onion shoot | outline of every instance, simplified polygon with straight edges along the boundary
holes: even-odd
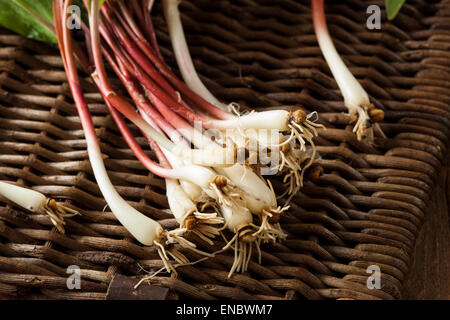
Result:
[[[344,63],[338,53],[329,34],[326,22],[324,7],[324,0],[311,0],[314,28],[319,46],[344,98],[344,102],[349,111],[351,117],[357,120],[353,130],[356,134],[359,141],[366,139],[369,143],[373,143],[373,124],[377,128],[380,133],[384,136],[378,123],[384,119],[384,112],[373,105],[370,101],[369,96]]]
[[[54,199],[48,198],[40,192],[11,184],[10,183],[0,182],[0,195],[15,203],[21,207],[35,213],[45,214],[49,216],[50,220],[60,233],[65,234],[64,225],[66,224],[63,218],[68,218],[80,213],[77,211],[61,204],[58,204]]]

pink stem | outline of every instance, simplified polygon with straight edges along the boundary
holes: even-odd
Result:
[[[100,150],[94,127],[87,104],[83,95],[72,53],[72,44],[69,32],[64,23],[60,12],[67,12],[67,8],[70,1],[65,2],[65,7],[61,6],[61,1],[53,1],[55,21],[55,30],[58,39],[58,43],[64,63],[68,80],[79,115],[88,146],[88,148],[92,148],[97,149],[99,153]]]
[[[107,23],[108,22],[117,37],[129,54],[155,82],[155,85],[161,88],[167,93],[172,96],[176,96],[177,94],[175,90],[160,73],[154,67],[129,37],[127,34],[135,37],[135,40],[140,38],[135,33],[130,26],[132,22],[124,20],[122,16],[113,9],[108,10],[109,6],[107,2],[106,2],[101,9]],[[122,27],[115,23],[113,18],[110,13],[111,12],[116,13],[116,16],[122,24]],[[124,28],[127,32],[126,34],[122,28]]]
[[[67,72],[68,81],[72,92],[86,138],[89,148],[97,149],[99,153],[100,149],[91,116],[86,102],[83,95],[72,53],[72,43],[69,31],[65,26],[60,27],[62,22],[60,13],[62,8],[59,1],[54,1],[54,16],[56,26],[55,31],[57,35],[59,45],[65,68]],[[134,138],[131,132],[123,119],[107,100],[105,99],[106,104],[118,127],[132,151],[145,167],[156,175],[166,178],[174,178],[173,173],[168,164],[167,160],[157,144],[153,142],[152,145],[158,157],[163,163],[165,168],[160,166],[148,157]],[[82,65],[86,70],[90,69],[84,58],[79,60],[83,62]],[[67,1],[62,12],[67,12],[67,8],[71,1]],[[98,77],[96,83],[100,86],[100,81]],[[78,53],[78,58],[81,56]]]
[[[181,136],[174,127],[169,124],[164,117],[151,106],[140,92],[133,80],[132,80],[123,63],[118,59],[116,63],[111,55],[105,49],[104,52],[106,58],[119,78],[126,88],[131,97],[138,107],[151,117],[152,120],[156,122],[158,127],[162,128],[165,133],[170,137],[172,141],[176,142],[182,140]],[[158,99],[157,103],[161,103]]]
[[[147,36],[150,40],[150,42],[158,58],[160,59],[161,63],[165,63],[159,47],[155,31],[151,17],[151,8],[149,8],[149,5],[151,0],[145,0],[142,2],[142,6],[144,14],[144,30]]]
[[[179,102],[174,100],[174,97],[169,95],[158,87],[154,80],[146,74],[138,64],[134,62],[130,56],[119,47],[103,25],[100,25],[100,31],[103,37],[114,52],[116,56],[137,79],[147,91],[150,100],[155,104],[159,103],[165,106],[167,106],[176,113],[180,115],[184,118],[193,123],[196,122],[201,122],[205,128],[213,128],[215,120],[197,114]]]
[[[316,33],[317,34],[323,34],[324,37],[330,37],[328,30],[325,16],[324,5],[324,0],[311,0],[312,14],[313,18],[313,22]]]
[[[99,4],[97,0],[92,0],[89,14],[90,30],[90,34],[92,46],[91,48],[92,50],[94,62],[97,70],[96,71],[99,77],[101,85],[106,92],[107,92],[106,97],[113,91],[109,83],[107,76],[102,59],[102,55],[100,41],[100,35],[98,31],[99,20],[99,16],[98,12],[99,8]]]
[[[127,37],[121,37],[125,35],[122,30],[115,25],[115,29],[120,33],[121,41],[124,41],[128,50],[133,50],[132,58],[139,59],[139,65],[144,65],[144,60],[150,59],[153,64],[145,63],[145,68],[147,71],[147,67],[155,68],[178,90],[190,100],[203,110],[209,113],[219,119],[230,119],[235,117],[234,115],[211,104],[198,95],[186,86],[183,81],[182,81],[155,55],[154,51],[147,42],[140,39],[132,32],[130,35],[135,43],[139,46],[140,50],[136,50],[135,46],[131,42]],[[108,15],[106,6],[102,12],[106,15]],[[122,27],[126,28],[127,23],[122,22]]]
[[[166,158],[157,144],[152,140],[148,136],[147,138],[151,143],[151,147],[155,152],[163,167],[159,165],[148,157],[148,156],[143,150],[137,142],[134,137],[126,123],[120,114],[110,103],[106,102],[106,104],[112,116],[122,135],[130,148],[138,159],[148,170],[161,177],[166,178],[173,178],[173,176],[170,172],[170,167]]]
[[[140,6],[138,2],[140,1],[138,0],[130,0],[132,1],[127,1],[129,4],[133,14],[134,11],[134,13],[137,17],[139,23],[142,29],[144,29],[145,21],[144,15],[144,11]]]

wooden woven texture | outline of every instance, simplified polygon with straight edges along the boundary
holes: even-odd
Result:
[[[232,251],[192,266],[180,268],[178,277],[157,276],[152,283],[171,288],[171,298],[307,299],[396,299],[401,297],[402,284],[407,274],[418,233],[425,219],[427,206],[448,145],[450,117],[450,1],[408,1],[394,22],[382,21],[382,30],[366,29],[367,5],[376,4],[383,8],[384,1],[329,1],[326,8],[330,31],[339,52],[370,95],[373,103],[386,109],[386,119],[381,125],[388,138],[372,148],[356,140],[337,87],[321,54],[314,35],[308,0],[252,0],[218,1],[196,0],[181,5],[188,41],[197,67],[205,82],[219,98],[254,107],[300,105],[309,111],[317,110],[323,123],[329,128],[316,140],[325,172],[317,181],[308,181],[280,223],[290,238],[280,244],[263,247],[263,263],[250,262],[248,273],[226,277],[233,260]],[[3,30],[0,34],[0,180],[15,182],[42,192],[80,210],[82,216],[67,220],[67,235],[59,235],[46,216],[32,215],[3,200],[0,209],[0,298],[105,299],[108,286],[115,274],[142,275],[161,266],[156,250],[136,243],[108,210],[93,177],[87,155],[84,137],[70,94],[61,61],[55,49],[23,38]],[[167,209],[163,180],[149,174],[133,156],[120,135],[88,76],[84,75],[84,85],[110,175],[120,194],[142,212],[158,220],[165,227],[175,227],[175,222]],[[175,68],[164,21],[157,8],[155,22],[162,50],[168,61]],[[68,290],[66,284],[66,267],[77,264],[82,270],[82,290]],[[366,267],[377,264],[381,269],[382,290],[368,290]],[[198,242],[200,247],[210,250],[207,245]],[[139,142],[148,150],[144,140]]]

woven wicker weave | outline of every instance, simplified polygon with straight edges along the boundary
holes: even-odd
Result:
[[[450,1],[408,1],[394,22],[383,21],[381,30],[369,31],[366,26],[368,4],[383,5],[384,1],[330,1],[326,8],[330,31],[344,60],[370,94],[373,103],[386,109],[386,120],[380,125],[389,138],[372,148],[356,140],[336,84],[321,54],[313,33],[309,1],[279,0],[254,0],[218,1],[196,0],[183,2],[181,9],[190,47],[197,67],[207,85],[221,99],[255,107],[269,107],[283,105],[301,105],[309,111],[316,110],[329,130],[322,131],[317,143],[325,173],[317,180],[307,182],[291,209],[282,218],[282,228],[291,235],[283,243],[263,247],[263,263],[250,262],[248,273],[226,277],[233,260],[231,251],[192,266],[180,268],[178,278],[162,275],[154,278],[152,284],[171,288],[170,298],[307,299],[396,299],[401,297],[402,282],[408,270],[416,238],[426,215],[426,207],[448,145],[450,118]],[[138,245],[107,209],[93,177],[85,148],[85,141],[57,50],[1,30],[0,36],[0,180],[15,182],[42,192],[80,210],[82,216],[67,220],[67,235],[60,235],[47,217],[28,213],[3,200],[0,209],[0,298],[105,299],[109,284],[116,274],[135,276],[162,266],[155,250]],[[119,192],[142,212],[158,220],[165,227],[175,227],[175,222],[167,209],[163,180],[149,174],[133,156],[121,137],[88,76],[84,75],[84,85],[110,175]],[[163,53],[171,65],[175,66],[164,22],[157,8],[154,19]],[[81,266],[82,280],[81,290],[68,290],[66,268],[71,265]],[[368,290],[366,267],[377,264],[381,269],[382,290]],[[215,249],[199,242],[200,246],[208,250]],[[139,142],[148,150],[142,138]]]

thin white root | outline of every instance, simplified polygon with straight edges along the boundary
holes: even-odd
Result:
[[[197,249],[197,246],[193,243],[187,240],[183,237],[183,234],[188,230],[184,229],[176,229],[166,233],[166,244],[173,244],[177,243],[183,248],[197,253],[201,255],[209,257],[213,257],[214,255],[201,250]]]
[[[382,138],[386,139],[387,138],[380,126],[378,122],[372,121],[368,111],[370,107],[361,107],[360,106],[351,109],[350,116],[358,116],[356,123],[353,129],[353,132],[356,133],[357,139],[359,141],[365,141],[370,144],[374,143],[375,130],[380,134]]]
[[[387,137],[383,131],[382,130],[379,124],[380,123],[375,123],[374,126],[382,137],[383,139],[387,139]]]
[[[165,270],[165,267],[161,268],[155,272],[151,274],[148,276],[142,278],[134,287],[135,291],[143,282],[147,282],[150,283],[150,280]]]
[[[307,149],[306,153],[298,150],[290,149],[284,157],[284,170],[280,172],[284,173],[283,182],[286,186],[285,191],[276,198],[281,199],[287,195],[290,196],[284,204],[286,207],[290,202],[291,200],[298,192],[303,186],[304,182],[304,175],[306,171],[310,166],[315,163],[317,154],[314,142],[311,140],[311,148]],[[302,166],[305,162],[306,161],[308,162]]]
[[[239,233],[237,233],[235,235],[228,243],[223,249],[224,250],[230,247],[234,250],[234,260],[228,275],[228,279],[236,272],[246,272],[252,255],[252,248],[253,242],[248,243],[241,240]],[[254,242],[256,246],[259,246],[259,242]],[[257,250],[259,251],[259,247]]]
[[[257,239],[255,243],[256,249],[257,249],[258,259],[258,263],[261,264],[262,262],[262,254],[260,246],[261,242],[261,239]]]
[[[287,184],[288,186],[287,190],[281,195],[277,198],[282,198],[287,194],[289,195],[296,194],[299,189],[303,186],[302,171],[302,167],[300,166],[301,160],[296,156],[292,150],[290,150],[287,155],[284,156],[284,165],[286,173],[283,179],[283,183]]]
[[[182,266],[190,264],[189,260],[176,248],[171,245],[179,244],[182,248],[196,253],[206,257],[206,258],[210,258],[215,255],[198,249],[197,250],[197,246],[193,243],[185,239],[183,236],[188,230],[184,228],[179,228],[169,231],[164,231],[161,236],[161,240],[153,242],[162,261],[164,265],[164,269],[169,273],[173,273],[177,275],[176,267]],[[170,259],[169,256],[178,264],[174,265]]]
[[[361,107],[356,107],[356,112],[358,116],[356,123],[353,129],[353,132],[356,133],[358,141],[364,140],[367,137],[368,133],[368,129],[366,125],[367,122],[371,120],[365,109]],[[373,128],[368,128],[371,129]]]
[[[160,273],[166,270],[167,271],[166,265],[153,273],[151,275],[150,272],[145,271],[150,274],[149,275],[145,277],[142,278],[134,287],[134,289],[136,289],[144,282],[148,282],[150,285],[152,279],[158,275]],[[186,258],[185,262],[172,265],[175,271],[175,269],[181,266],[185,266],[194,265],[204,261],[210,257],[204,257],[202,258],[197,260],[193,262],[189,262]],[[180,252],[176,251],[175,255],[179,254],[180,255],[184,257]],[[141,267],[140,265],[141,270],[146,271]],[[181,260],[179,256],[177,259]],[[174,253],[173,251],[172,254]]]
[[[279,215],[283,212],[289,209],[289,206],[282,208],[280,207],[272,209],[269,211],[264,210],[262,215],[260,218],[262,223],[258,226],[253,224],[253,226],[257,231],[252,234],[252,236],[260,240],[264,243],[271,241],[275,243],[278,240],[283,240],[286,238],[286,234],[283,232],[279,223],[270,223],[269,219],[273,217],[273,215]]]
[[[234,250],[234,260],[228,275],[228,279],[236,272],[246,272],[248,268],[252,255],[253,245],[255,245],[259,264],[262,261],[260,246],[261,242],[265,243],[271,241],[275,242],[279,239],[285,239],[286,235],[281,229],[279,223],[273,224],[269,223],[268,218],[274,213],[279,214],[289,208],[277,208],[272,212],[267,212],[262,219],[261,226],[258,226],[253,224],[249,224],[243,227],[237,232],[234,235],[232,239],[229,242],[222,233],[222,236],[227,244],[220,251],[224,251],[230,248]]]
[[[170,273],[172,272],[177,275],[177,272],[170,261],[167,255],[166,250],[162,244],[157,241],[154,241],[154,245],[157,247],[157,251],[162,261],[167,272]]]
[[[236,102],[232,102],[227,105],[227,111],[234,113],[237,116],[241,116],[240,110],[241,106],[237,103]]]
[[[53,224],[57,229],[60,233],[65,234],[65,230],[64,227],[66,223],[63,219],[68,218],[81,214],[75,210],[58,203],[52,199],[47,199],[45,204],[41,210],[43,214],[47,214],[50,218]]]
[[[291,146],[287,153],[280,150],[281,162],[279,169],[280,172],[286,172],[283,181],[283,183],[287,184],[287,190],[277,198],[279,199],[289,194],[289,198],[285,205],[289,203],[292,198],[300,189],[303,185],[303,178],[305,170],[309,168],[316,160],[316,147],[313,138],[318,136],[317,128],[325,128],[325,126],[314,122],[318,119],[310,120],[318,114],[314,112],[308,115],[302,123],[298,123],[292,120],[288,126],[291,130],[291,135],[294,134],[300,144],[300,152],[295,152]],[[308,162],[304,167],[301,167],[301,163],[305,161],[306,143],[307,142],[311,145],[312,153]]]
[[[192,228],[188,229],[195,234],[200,238],[212,246],[214,242],[210,239],[217,236],[220,232],[218,225],[222,225],[225,220],[216,213],[207,213],[195,212],[190,215],[194,220]]]

